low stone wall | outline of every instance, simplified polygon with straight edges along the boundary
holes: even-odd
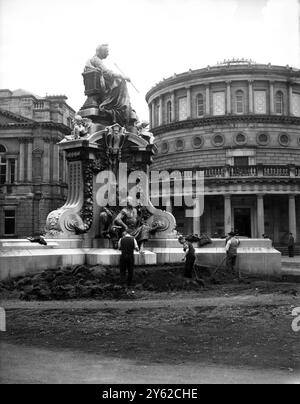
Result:
[[[12,278],[30,273],[35,273],[47,269],[85,264],[90,265],[98,265],[117,266],[119,262],[120,252],[116,250],[104,248],[80,248],[80,240],[48,240],[48,246],[33,244],[26,240],[0,240],[0,280]],[[262,239],[241,239],[238,255],[237,265],[242,273],[248,274],[281,277],[281,253],[273,248],[270,240]],[[182,247],[176,239],[162,240],[154,239],[149,241],[145,254],[135,253],[135,265],[150,265],[181,262],[183,255]],[[212,243],[200,248],[196,248],[197,258],[197,263],[201,265],[216,266],[220,265],[225,257],[225,239],[214,239]]]

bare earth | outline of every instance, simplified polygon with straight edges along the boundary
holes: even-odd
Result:
[[[221,297],[215,292],[206,291],[200,292],[153,293],[137,292],[134,300],[119,301],[109,300],[27,302],[16,300],[3,300],[0,305],[6,309],[8,332],[0,334],[0,383],[7,383],[300,383],[300,334],[292,330],[292,308],[300,307],[299,284],[277,284],[272,288],[258,288],[251,285],[242,290],[231,288]]]

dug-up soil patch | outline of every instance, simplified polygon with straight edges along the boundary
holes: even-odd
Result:
[[[240,281],[235,274],[230,274],[224,269],[220,269],[212,276],[213,270],[206,267],[198,267],[193,279],[183,277],[183,266],[178,264],[169,265],[137,267],[135,270],[133,287],[136,293],[128,293],[120,284],[119,268],[96,266],[88,266],[84,265],[53,269],[13,279],[0,283],[0,299],[19,299],[27,301],[71,300],[76,299],[92,299],[96,300],[150,298],[155,294],[176,295],[180,294],[197,295],[200,291],[202,296],[223,296],[227,294],[266,293],[293,293],[297,295],[299,291],[297,286],[280,282],[273,282],[252,278],[244,278]]]

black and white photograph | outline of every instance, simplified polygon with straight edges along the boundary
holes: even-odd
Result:
[[[0,384],[97,385],[94,399],[131,402],[162,399],[201,400],[203,385],[220,384],[300,384],[300,0],[0,0]]]

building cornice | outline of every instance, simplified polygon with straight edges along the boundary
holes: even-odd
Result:
[[[189,129],[197,127],[209,126],[217,124],[218,125],[234,123],[247,123],[280,124],[285,124],[296,125],[300,126],[300,117],[290,116],[268,115],[261,115],[253,114],[249,115],[233,115],[213,116],[209,116],[201,118],[177,121],[150,129],[154,136],[177,130],[185,129]]]
[[[208,66],[205,68],[194,70],[178,74],[163,80],[149,90],[146,95],[146,101],[148,102],[150,97],[161,90],[180,83],[186,85],[190,80],[201,79],[225,77],[229,75],[236,74],[237,76],[241,74],[246,74],[253,78],[255,74],[263,74],[266,80],[274,75],[279,75],[287,80],[296,79],[300,79],[300,70],[287,66],[277,66],[258,64],[243,64],[245,65],[215,66]]]
[[[67,126],[61,123],[51,122],[37,122],[34,121],[30,122],[22,122],[14,123],[0,124],[0,130],[5,129],[13,129],[20,128],[33,129],[42,128],[55,129],[67,135],[71,133],[71,129]]]

